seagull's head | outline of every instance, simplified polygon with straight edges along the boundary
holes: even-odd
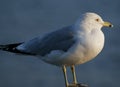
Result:
[[[78,21],[81,28],[82,27],[85,29],[101,29],[103,27],[113,27],[113,25],[109,22],[103,21],[103,20],[98,14],[89,12],[84,14],[83,14],[81,18],[80,16],[80,18],[77,22],[78,25]]]

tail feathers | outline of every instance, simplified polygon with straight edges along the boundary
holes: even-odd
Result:
[[[22,54],[27,55],[35,55],[35,54],[24,52],[21,51],[15,48],[19,45],[23,43],[16,43],[14,44],[10,44],[4,45],[0,45],[0,50],[6,51],[14,53]]]

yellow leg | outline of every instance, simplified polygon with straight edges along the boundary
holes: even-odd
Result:
[[[71,69],[73,77],[73,84],[77,84],[76,73],[75,72],[75,68],[73,64],[71,67]]]
[[[62,67],[64,76],[65,82],[66,87],[69,87],[69,85],[67,77],[66,69],[65,65]]]

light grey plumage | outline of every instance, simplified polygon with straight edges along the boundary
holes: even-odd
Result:
[[[71,26],[69,26],[64,28],[63,28],[47,34],[46,36],[40,37],[42,36],[38,37],[37,37],[33,39],[18,46],[17,49],[23,52],[25,52],[29,53],[43,56],[49,53],[54,50],[56,50],[67,51],[75,42],[73,36],[75,35],[73,34],[74,32]]]

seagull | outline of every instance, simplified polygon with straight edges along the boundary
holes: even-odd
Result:
[[[37,57],[47,63],[55,65],[61,67],[63,71],[65,82],[65,86],[68,87],[78,87],[78,83],[76,77],[75,69],[75,65],[82,64],[91,60],[97,56],[100,53],[103,48],[104,44],[104,34],[101,29],[103,27],[113,27],[113,25],[109,22],[105,22],[98,14],[91,12],[87,12],[83,14],[82,14],[76,22],[72,25],[47,33],[41,36],[31,39],[31,40],[19,43],[9,44],[4,45],[0,45],[0,50],[11,52],[18,54],[28,55]],[[70,67],[71,69],[72,74],[73,78],[73,83],[69,84],[66,71],[66,67]],[[82,87],[81,85],[80,87]]]

